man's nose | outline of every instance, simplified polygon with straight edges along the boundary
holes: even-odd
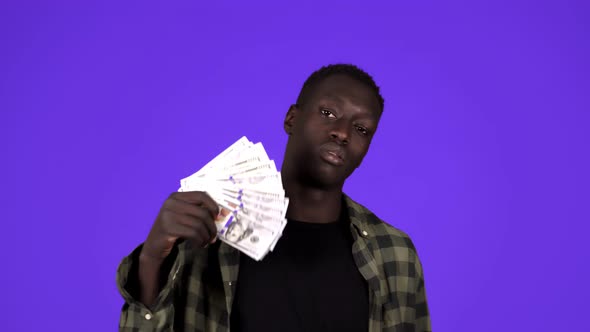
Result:
[[[340,143],[345,145],[349,143],[350,132],[351,128],[347,122],[342,119],[338,120],[340,121],[334,121],[333,126],[330,131],[330,134],[332,138],[339,141]]]

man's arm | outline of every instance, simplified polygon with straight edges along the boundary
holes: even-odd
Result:
[[[417,294],[416,292],[415,315],[415,330],[418,332],[431,332],[431,324],[429,312],[426,299],[424,283],[423,278],[419,284]]]
[[[171,267],[170,264],[165,264],[163,259],[156,257],[152,257],[142,252],[140,252],[137,262],[139,266],[135,272],[132,268],[132,274],[137,273],[137,279],[139,286],[139,301],[148,307],[152,307],[155,303],[155,301],[162,287],[162,281],[170,271]],[[170,255],[167,259],[170,260],[169,258],[174,255]]]
[[[414,305],[415,313],[415,332],[432,332],[430,316],[427,303],[425,287],[423,269],[420,261],[418,257],[416,252],[414,250],[415,256],[415,262],[417,274],[417,287],[415,295],[415,301]]]
[[[176,275],[180,275],[183,267],[184,254],[182,249],[175,249],[161,266],[154,281],[156,285],[152,291],[156,293],[149,306],[143,303],[145,288],[140,282],[141,276],[139,272],[141,265],[140,259],[142,246],[140,246],[131,254],[123,259],[117,271],[117,286],[121,295],[125,301],[120,318],[119,331],[161,331],[168,330],[174,323],[173,293],[179,282]]]
[[[118,270],[117,281],[119,290],[125,300],[120,322],[120,331],[133,330],[142,330],[159,331],[170,330],[174,324],[173,291],[177,275],[184,265],[184,256],[182,248],[186,242],[177,245],[178,242],[187,239],[196,247],[201,248],[215,241],[217,232],[214,220],[219,213],[217,204],[204,192],[178,192],[170,195],[163,205],[156,219],[144,244],[123,260]]]

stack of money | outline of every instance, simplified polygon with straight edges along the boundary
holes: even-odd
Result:
[[[220,212],[215,221],[218,233],[218,239],[238,249],[256,260],[261,260],[268,252],[273,250],[283,231],[287,221],[285,217],[289,200],[285,195],[280,174],[277,170],[274,161],[270,159],[261,143],[252,143],[246,137],[242,137],[195,173],[181,180],[181,187],[178,191],[204,191],[218,204]]]

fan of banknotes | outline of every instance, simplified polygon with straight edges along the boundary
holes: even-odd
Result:
[[[215,221],[218,233],[218,239],[238,249],[256,260],[261,260],[268,252],[273,250],[285,227],[287,221],[285,217],[289,200],[285,195],[280,175],[273,160],[270,160],[262,144],[250,142],[246,137],[242,137],[195,173],[181,180],[181,187],[178,191],[203,191],[209,194],[218,205],[220,212]]]

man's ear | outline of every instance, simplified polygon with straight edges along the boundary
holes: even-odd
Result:
[[[287,112],[284,121],[284,128],[285,132],[289,135],[291,135],[293,130],[294,125],[296,116],[298,111],[297,104],[292,104]]]

